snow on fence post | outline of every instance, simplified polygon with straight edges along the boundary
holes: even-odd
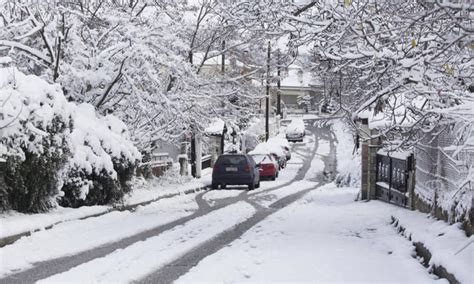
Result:
[[[195,161],[195,176],[196,178],[200,178],[201,177],[202,163],[202,140],[200,135],[198,133],[195,137],[195,156],[196,154]]]
[[[416,161],[414,155],[415,154],[411,154],[407,161],[408,165],[408,174],[407,187],[407,191],[409,195],[408,198],[408,207],[411,211],[416,209],[415,205],[415,201],[414,197],[415,193],[414,194],[415,189],[416,179],[415,171],[416,167]]]
[[[185,176],[188,175],[188,165],[187,148],[187,144],[186,140],[182,142],[181,143],[180,154],[178,157],[179,162],[180,166],[180,174],[181,176]]]
[[[381,141],[377,138],[369,138],[368,153],[368,180],[367,195],[367,199],[370,200],[376,199],[377,166],[377,153],[381,146]],[[369,130],[372,137],[376,134],[377,130]]]
[[[369,168],[369,144],[368,142],[369,136],[368,119],[361,119],[361,129],[360,133],[361,139],[360,138],[361,158],[361,199],[364,200],[368,199],[369,178],[368,174]]]

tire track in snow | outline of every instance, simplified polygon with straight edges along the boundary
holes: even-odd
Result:
[[[317,149],[318,132],[329,132],[329,129],[320,128],[310,129],[314,132],[315,143],[310,156],[306,156],[303,162],[303,166],[295,177],[286,183],[256,192],[251,192],[243,191],[239,196],[223,199],[218,201],[215,206],[210,207],[202,197],[207,191],[196,195],[196,201],[199,206],[199,210],[191,215],[178,219],[169,223],[158,226],[132,236],[95,248],[85,251],[81,253],[49,260],[44,262],[34,263],[34,267],[14,274],[11,274],[4,278],[0,279],[0,283],[31,283],[66,271],[74,267],[90,261],[96,258],[103,257],[119,249],[125,248],[137,242],[143,241],[149,238],[156,236],[192,220],[200,217],[240,201],[245,201],[254,206],[257,210],[261,211],[261,206],[256,206],[256,203],[248,200],[249,197],[257,195],[264,196],[263,194],[289,186],[294,182],[303,179],[311,164],[311,161],[314,157]],[[293,195],[284,198],[284,200],[290,200]],[[302,145],[294,145],[299,148]],[[248,221],[244,227],[249,225]],[[285,201],[277,203],[280,204]]]
[[[255,205],[255,200],[249,200],[249,203],[254,204],[257,213],[251,218],[239,224],[230,230],[228,230],[216,236],[202,245],[190,251],[178,259],[149,275],[136,282],[141,283],[171,283],[177,280],[181,276],[188,272],[191,268],[197,265],[201,260],[210,255],[229,245],[258,223],[274,213],[298,200],[307,193],[331,181],[321,174],[320,179],[320,183],[309,183],[313,186],[298,191],[275,201],[267,207],[263,207]],[[303,180],[311,164],[312,159],[314,158],[318,147],[316,145],[309,159],[305,159],[305,165],[297,177]],[[333,159],[335,155],[330,155],[324,158],[325,166],[324,172],[331,170],[334,164]],[[330,133],[324,138],[329,140],[332,134],[327,129],[320,128],[316,128],[315,134],[316,142],[318,137],[316,131],[321,131],[325,134]],[[335,151],[334,143],[331,143],[331,152]],[[292,187],[292,182],[281,188]],[[254,194],[266,193],[271,190],[265,190]],[[248,194],[247,198],[253,195]]]
[[[124,249],[116,251],[104,257],[95,259],[91,261],[78,266],[66,272],[53,276],[38,282],[41,283],[62,282],[64,283],[72,280],[83,283],[110,282],[110,283],[129,282],[149,273],[179,257],[195,247],[204,243],[216,235],[233,227],[237,224],[244,222],[253,216],[256,210],[250,205],[242,201],[215,211],[176,227],[155,237],[152,237],[144,241],[135,243]]]

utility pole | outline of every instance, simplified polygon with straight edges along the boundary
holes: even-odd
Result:
[[[265,141],[268,141],[269,137],[269,118],[270,98],[270,56],[271,48],[270,41],[268,41],[267,58],[267,64],[266,85],[266,103],[265,124]]]
[[[225,49],[226,43],[224,39],[222,42],[222,56],[221,69],[221,73],[224,74],[225,74]]]
[[[281,77],[280,79],[281,73],[280,54],[280,52],[278,52],[277,55],[277,74],[278,78],[277,85],[277,115],[281,116],[280,117],[280,118],[284,118],[283,117],[281,110]]]

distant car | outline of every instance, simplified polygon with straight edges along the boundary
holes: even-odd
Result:
[[[293,142],[302,142],[304,137],[305,137],[306,132],[305,131],[305,125],[303,120],[301,119],[293,119],[291,123],[287,126],[286,131],[286,137],[288,141]]]
[[[256,155],[252,155],[252,156],[256,163],[259,169],[260,177],[263,178],[271,178],[269,179],[274,180],[278,177],[279,173],[279,163],[271,156],[273,155],[265,154],[254,154]]]
[[[250,151],[249,153],[250,155],[259,154],[270,154],[279,164],[279,169],[282,169],[286,167],[286,155],[283,149],[279,144],[271,142],[270,143],[270,139],[268,142],[264,142],[257,145],[254,150]]]
[[[274,153],[270,153],[271,156],[278,162],[279,168],[280,170],[286,167],[287,163],[286,155],[283,155]]]
[[[291,159],[291,155],[290,146],[287,139],[280,137],[272,137],[266,142],[279,145],[282,148],[285,155],[287,161]]]
[[[291,152],[289,148],[290,147],[284,146],[282,146],[283,150],[284,150],[286,159],[287,161],[291,159]]]
[[[282,119],[280,122],[280,126],[285,127],[289,125],[292,121],[291,119]]]
[[[254,160],[250,155],[238,154],[224,154],[219,156],[213,168],[212,177],[212,188],[216,190],[219,186],[224,189],[228,185],[247,185],[249,190],[260,187],[260,177],[259,170]]]

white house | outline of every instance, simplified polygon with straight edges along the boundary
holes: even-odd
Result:
[[[315,78],[311,72],[305,70],[301,67],[297,65],[291,65],[282,73],[281,85],[280,89],[282,104],[291,109],[298,108],[303,108],[301,102],[306,100],[310,104],[309,109],[316,109],[324,98],[323,83]],[[276,100],[276,91],[274,92],[274,100]]]

